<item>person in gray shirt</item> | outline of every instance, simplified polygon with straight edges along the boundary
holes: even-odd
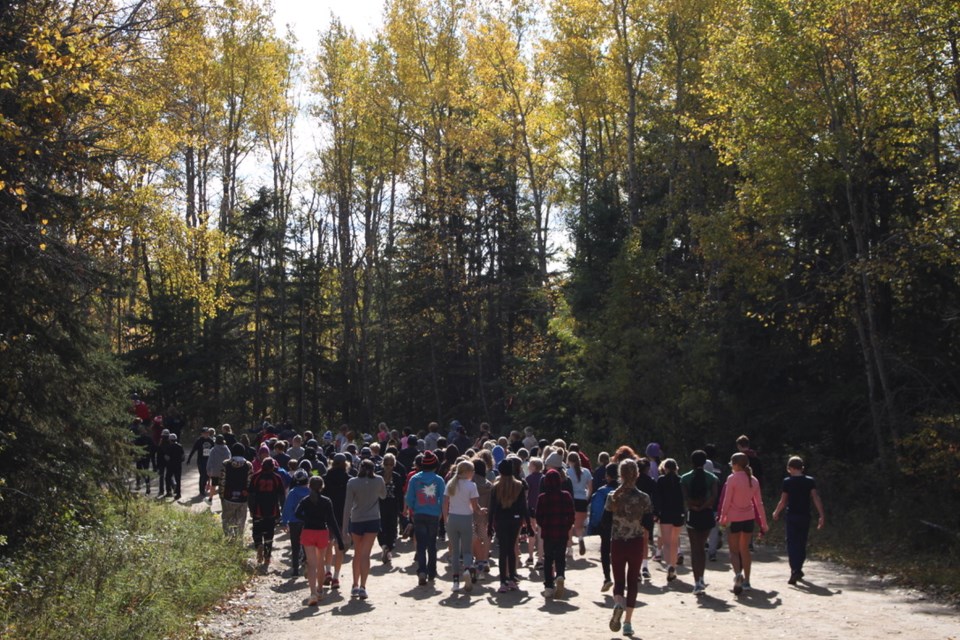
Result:
[[[342,521],[345,531],[349,532],[355,549],[352,564],[353,582],[351,596],[361,599],[367,599],[366,582],[370,572],[370,559],[373,546],[381,527],[380,500],[386,498],[386,487],[382,477],[375,475],[375,465],[371,459],[363,459],[360,464],[358,476],[348,481]]]

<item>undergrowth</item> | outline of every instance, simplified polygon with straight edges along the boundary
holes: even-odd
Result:
[[[73,531],[19,550],[11,557],[4,557],[0,566],[0,638],[93,640],[169,638],[186,637],[193,629],[197,617],[244,583],[249,576],[245,549],[238,543],[225,540],[217,521],[209,514],[196,514],[141,500],[116,501],[108,499],[102,521],[96,526],[75,527]]]

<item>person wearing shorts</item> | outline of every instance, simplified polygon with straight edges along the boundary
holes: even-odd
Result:
[[[339,525],[334,512],[332,501],[321,493],[324,484],[323,477],[313,475],[309,480],[309,494],[300,501],[296,508],[295,515],[303,524],[300,538],[307,564],[307,576],[310,589],[309,606],[315,606],[322,596],[322,586],[318,585],[318,577],[326,568],[320,569],[329,541],[329,535],[332,530],[341,551],[345,548]]]
[[[353,582],[351,596],[361,599],[367,599],[366,582],[370,572],[370,558],[373,546],[381,529],[380,500],[387,498],[386,486],[383,478],[375,474],[375,463],[368,458],[361,461],[358,476],[348,481],[343,516],[345,528],[351,536],[354,549],[352,564]]]
[[[731,560],[735,575],[733,591],[736,595],[751,589],[750,580],[751,558],[750,543],[754,527],[754,519],[759,518],[761,536],[767,532],[767,523],[760,490],[760,482],[753,477],[748,457],[745,453],[739,452],[731,457],[731,467],[733,471],[725,483],[723,500],[720,511],[720,525],[729,525],[729,548]]]

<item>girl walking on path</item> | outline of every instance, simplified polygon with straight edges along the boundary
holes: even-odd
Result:
[[[565,591],[566,544],[570,529],[575,520],[574,500],[568,492],[562,490],[562,482],[559,472],[552,468],[545,475],[543,481],[543,493],[539,495],[536,507],[535,516],[541,528],[544,550],[544,589],[543,594],[545,598],[562,598]]]
[[[759,481],[753,477],[747,454],[740,451],[731,457],[732,474],[728,477],[724,487],[724,495],[720,513],[720,526],[729,524],[729,535],[728,542],[731,561],[735,574],[733,591],[737,595],[751,588],[750,582],[751,560],[750,542],[754,529],[754,520],[759,517],[761,536],[765,534],[768,528],[762,500]]]
[[[291,550],[291,578],[299,575],[301,552],[301,542],[303,523],[294,513],[300,501],[309,495],[308,485],[309,475],[304,469],[297,469],[292,475],[292,485],[287,494],[282,511],[282,517],[281,521],[288,533]]]
[[[719,482],[715,476],[703,469],[708,457],[704,451],[698,450],[691,455],[693,470],[683,475],[680,480],[687,512],[687,528],[691,549],[691,560],[695,584],[694,595],[704,594],[705,586],[704,577],[706,558],[705,546],[711,531],[715,526],[714,508],[716,503]]]
[[[381,527],[380,500],[385,499],[387,494],[384,479],[375,475],[375,466],[372,460],[364,459],[360,464],[358,476],[349,480],[347,484],[343,519],[344,527],[352,537],[354,552],[352,563],[353,584],[350,596],[367,599],[366,584],[370,571],[370,558],[373,546]]]
[[[633,634],[632,617],[636,604],[639,574],[642,561],[646,554],[645,522],[652,519],[653,504],[649,496],[637,489],[637,479],[640,473],[636,460],[624,459],[619,466],[620,486],[607,496],[604,517],[609,519],[611,534],[611,560],[614,579],[614,595],[615,605],[609,625],[611,631],[620,631],[623,617],[623,633],[628,636]]]
[[[680,533],[684,523],[684,516],[685,508],[677,462],[671,458],[667,458],[662,464],[656,483],[659,494],[658,517],[660,524],[661,536],[663,548],[663,558],[667,565],[667,581],[671,582],[676,579],[676,565],[682,564],[683,557],[679,552]]]
[[[579,553],[582,557],[586,552],[584,536],[584,531],[588,508],[588,501],[592,488],[593,477],[591,471],[583,467],[579,452],[571,451],[567,457],[567,474],[571,481],[573,488],[572,496],[574,500],[575,510],[575,520],[572,531],[572,535],[577,535],[579,542]]]
[[[329,535],[331,531],[336,539],[338,548],[342,553],[344,544],[331,500],[321,494],[324,484],[323,478],[319,476],[312,476],[309,481],[309,495],[301,500],[296,509],[295,516],[303,522],[303,527],[300,541],[304,548],[307,565],[307,575],[310,591],[309,606],[315,606],[322,596],[322,585],[318,584],[326,548],[329,544]]]
[[[813,478],[805,474],[804,462],[800,457],[794,456],[789,459],[787,467],[788,476],[783,480],[781,498],[773,513],[774,520],[778,519],[781,512],[786,508],[786,541],[791,574],[788,584],[794,585],[804,575],[802,570],[806,555],[806,549],[810,523],[810,503],[813,502],[819,515],[817,528],[822,529],[825,523],[824,509]]]
[[[489,527],[495,528],[499,549],[500,587],[498,592],[503,593],[518,589],[516,544],[521,526],[525,525],[528,529],[530,525],[525,485],[515,477],[513,460],[505,457],[498,466],[499,476],[492,492]]]
[[[488,466],[482,457],[477,457],[473,460],[474,470],[474,482],[478,490],[478,503],[481,508],[481,513],[473,518],[474,533],[473,538],[473,555],[477,571],[473,578],[489,572],[490,539],[488,534],[489,512],[493,484],[487,478]],[[489,451],[485,452],[489,455]]]
[[[396,459],[394,453],[388,453],[384,456],[381,476],[383,477],[387,493],[386,498],[380,501],[381,521],[381,530],[378,536],[378,541],[382,549],[382,562],[391,563],[391,555],[396,545],[398,535],[399,517],[403,510],[403,492],[405,479],[396,469]]]
[[[464,590],[468,592],[472,590],[474,574],[472,547],[473,529],[473,520],[475,515],[481,515],[483,511],[479,504],[479,494],[477,486],[473,479],[475,471],[472,462],[462,461],[456,465],[456,475],[446,484],[442,514],[446,527],[450,549],[449,555],[453,572],[453,592],[460,592],[461,568],[465,569],[462,574]]]

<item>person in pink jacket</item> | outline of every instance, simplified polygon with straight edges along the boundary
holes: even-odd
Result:
[[[720,526],[729,525],[729,549],[731,561],[735,574],[733,591],[737,595],[750,588],[751,553],[749,547],[756,519],[759,519],[761,537],[768,529],[766,517],[762,501],[759,481],[753,477],[748,456],[744,453],[735,453],[730,462],[733,472],[726,480],[720,514]]]

